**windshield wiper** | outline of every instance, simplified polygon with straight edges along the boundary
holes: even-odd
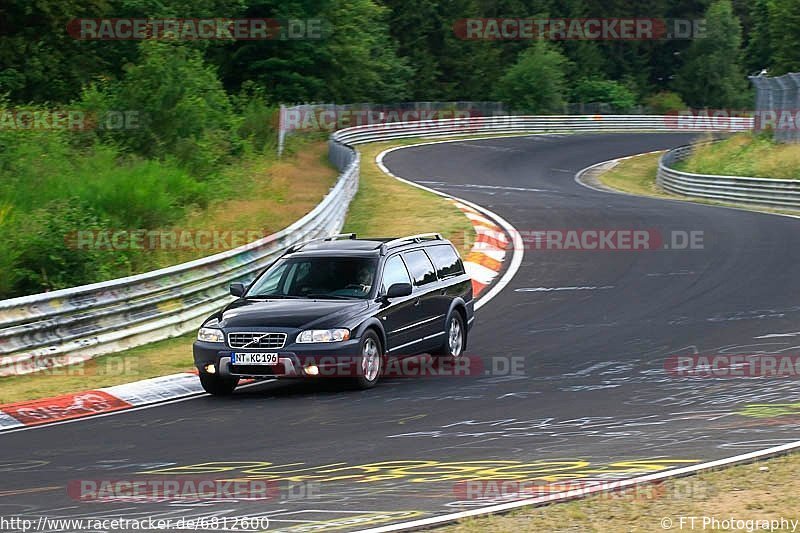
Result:
[[[262,294],[258,295],[247,296],[243,299],[298,299],[301,297],[292,295],[270,294]]]
[[[361,298],[354,296],[337,295],[327,294],[309,294],[304,297],[314,299],[339,299],[344,300],[361,299]]]

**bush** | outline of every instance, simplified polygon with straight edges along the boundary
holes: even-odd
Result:
[[[661,91],[645,99],[644,104],[657,114],[666,114],[687,109],[687,106],[678,94],[670,91]]]
[[[608,104],[616,111],[623,112],[628,111],[636,105],[636,95],[626,86],[620,82],[600,79],[582,79],[576,85],[573,91],[573,101],[583,103],[604,103]]]
[[[108,225],[98,215],[76,201],[53,201],[44,207],[23,215],[15,216],[12,222],[6,223],[4,229],[8,239],[4,244],[13,258],[13,265],[9,268],[3,297],[36,293],[90,283],[109,278],[111,273],[128,260],[122,253],[91,250],[78,250],[74,243],[75,232],[98,230]]]
[[[273,152],[277,150],[280,111],[278,107],[267,104],[268,98],[263,89],[255,89],[252,84],[246,84],[242,92],[234,101],[237,112],[242,116],[237,133],[240,138],[249,141],[250,148],[256,153]]]

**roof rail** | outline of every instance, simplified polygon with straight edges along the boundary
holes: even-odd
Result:
[[[424,233],[393,239],[381,245],[381,254],[384,255],[388,249],[394,247],[406,244],[418,243],[429,240],[444,240],[440,233]]]
[[[349,233],[345,234],[338,234],[322,239],[325,241],[332,241],[342,239],[348,239],[355,240],[357,237],[356,233]]]
[[[332,241],[342,239],[357,239],[356,233],[349,233],[347,234],[336,234],[328,237],[311,239],[307,241],[293,245],[287,250],[287,253],[293,253],[298,251],[307,245],[316,242]]]

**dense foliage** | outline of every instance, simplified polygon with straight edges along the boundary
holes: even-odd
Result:
[[[527,40],[464,40],[453,30],[460,19],[481,17],[598,18],[706,19],[705,38],[648,40],[552,41],[547,51],[565,56],[561,66],[564,83],[551,83],[556,94],[543,97],[545,107],[556,101],[577,102],[600,96],[596,89],[609,80],[623,85],[641,103],[648,95],[673,90],[689,105],[728,105],[733,94],[742,94],[746,73],[766,69],[775,74],[800,69],[800,4],[795,0],[710,0],[633,2],[629,0],[209,0],[39,0],[8,0],[0,9],[0,91],[8,93],[12,102],[66,102],[80,97],[84,87],[99,80],[119,80],[134,69],[146,89],[144,77],[159,74],[158,67],[173,73],[160,80],[163,84],[176,84],[184,78],[169,63],[182,59],[165,57],[160,67],[153,62],[164,50],[135,41],[85,41],[73,39],[65,29],[71,20],[83,17],[100,18],[213,17],[318,20],[326,27],[318,39],[182,41],[171,48],[174,53],[205,63],[230,94],[238,94],[249,82],[258,85],[269,103],[321,101],[491,100],[501,79],[524,76],[524,69],[540,69],[529,57],[546,52],[538,43]],[[172,88],[159,88],[158,92],[169,93]],[[615,87],[612,98],[620,96]]]

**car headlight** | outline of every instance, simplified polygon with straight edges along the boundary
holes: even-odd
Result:
[[[197,336],[197,340],[212,343],[224,343],[224,336],[222,331],[218,329],[210,328],[206,328],[204,327],[199,329]]]
[[[350,330],[343,328],[338,329],[322,330],[309,330],[303,331],[298,335],[297,340],[298,343],[314,343],[337,342],[348,340],[350,337]]]

